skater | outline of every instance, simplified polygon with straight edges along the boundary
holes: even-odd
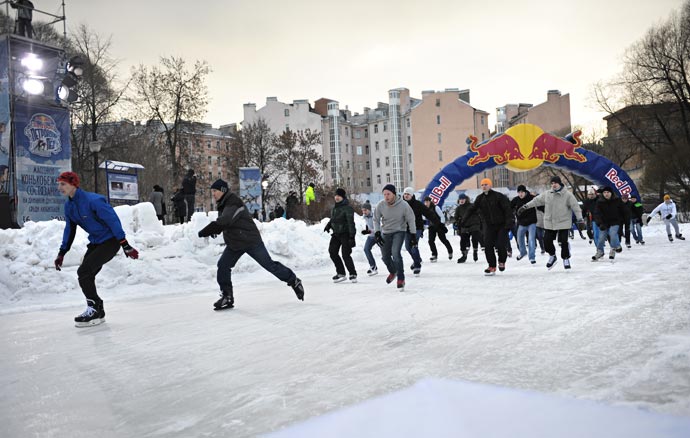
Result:
[[[583,213],[584,220],[585,218],[587,235],[589,239],[589,244],[595,243],[595,247],[598,241],[599,230],[594,220],[594,214],[598,197],[597,188],[593,186],[588,189],[587,198],[583,203],[582,209]]]
[[[299,200],[295,191],[291,191],[285,201],[286,205],[285,210],[285,219],[297,219],[297,212],[298,208]]]
[[[382,259],[389,273],[385,283],[390,284],[397,276],[397,289],[403,292],[405,285],[405,277],[401,249],[404,241],[408,238],[412,247],[417,246],[415,215],[409,204],[397,196],[395,185],[387,184],[383,189],[384,199],[379,202],[375,208],[373,222],[376,242],[382,249]]]
[[[354,209],[350,206],[344,189],[337,188],[334,196],[335,204],[331,213],[331,219],[324,228],[324,232],[329,233],[332,229],[333,233],[329,245],[329,255],[335,266],[336,270],[336,275],[332,278],[335,284],[346,280],[345,267],[349,274],[349,280],[353,283],[357,283],[357,273],[351,256],[352,250],[355,246],[356,231],[354,221]],[[339,254],[339,250],[342,254],[342,260]]]
[[[644,208],[642,204],[638,202],[637,198],[634,194],[630,196],[630,203],[632,204],[631,213],[631,218],[630,227],[633,239],[634,239],[636,244],[644,245],[645,243],[643,238],[642,227],[642,219],[644,212]]]
[[[149,197],[149,202],[152,203],[156,212],[156,215],[159,221],[162,221],[162,224],[165,225],[165,216],[164,205],[165,207],[164,198],[164,193],[163,188],[155,184],[151,193]]]
[[[175,217],[178,218],[180,224],[184,223],[186,216],[186,205],[184,192],[184,188],[179,188],[174,194],[170,201],[173,203],[174,213]]]
[[[475,198],[474,204],[466,211],[462,221],[465,222],[471,214],[478,210],[481,216],[483,224],[483,240],[486,260],[489,266],[484,271],[485,275],[490,276],[495,275],[496,269],[496,251],[498,254],[498,268],[501,272],[505,270],[505,263],[507,259],[508,231],[510,229],[513,216],[508,198],[502,193],[492,190],[492,181],[488,178],[483,178],[480,183],[483,192]]]
[[[518,226],[517,235],[519,254],[516,258],[517,262],[528,255],[531,265],[536,263],[536,239],[537,217],[536,209],[532,209],[528,210],[521,215],[517,214],[519,208],[531,201],[534,197],[529,193],[524,185],[519,185],[517,188],[518,195],[511,202],[511,206],[516,213]],[[527,249],[525,245],[526,238],[528,240]]]
[[[445,216],[438,205],[435,205],[430,197],[426,197],[424,200],[424,206],[429,210],[431,215],[435,215],[440,225],[434,225],[433,223],[429,223],[428,229],[429,233],[428,240],[432,255],[430,260],[432,263],[436,262],[438,253],[435,243],[436,237],[438,237],[445,247],[447,251],[449,260],[453,260],[453,250],[451,245],[446,236],[448,230],[445,224]]]
[[[56,270],[60,271],[66,254],[70,249],[79,226],[87,232],[89,241],[86,252],[77,271],[79,284],[86,299],[87,307],[83,313],[74,318],[76,327],[84,327],[96,325],[105,322],[105,314],[103,302],[96,291],[95,278],[105,264],[115,256],[121,247],[128,258],[138,259],[138,251],[129,245],[119,219],[113,208],[102,195],[84,191],[79,188],[80,182],[79,176],[73,172],[62,172],[57,179],[58,191],[69,198],[64,205],[65,217],[65,225],[62,242],[57,257],[54,262]]]
[[[416,276],[420,275],[422,261],[418,246],[412,245],[409,236],[414,233],[417,244],[423,236],[424,228],[424,221],[423,217],[435,226],[439,226],[440,222],[434,213],[421,202],[415,198],[413,187],[405,187],[403,194],[403,198],[412,209],[415,216],[415,230],[411,230],[405,243],[406,249],[413,259],[413,264],[411,268]]]
[[[469,210],[472,205],[467,195],[463,193],[458,196],[458,204],[454,216],[455,223],[460,237],[460,247],[462,256],[457,261],[457,263],[466,263],[471,241],[473,251],[473,260],[478,262],[478,250],[481,239],[481,223],[479,215],[476,211],[465,217],[465,213]]]
[[[189,169],[186,175],[183,180],[182,185],[187,206],[187,222],[191,221],[191,218],[195,210],[195,200],[196,186],[197,178],[193,169]]]
[[[581,218],[582,213],[576,198],[570,191],[566,191],[559,176],[554,176],[550,179],[551,189],[543,193],[524,205],[518,211],[518,215],[523,215],[529,208],[544,206],[544,227],[545,231],[544,240],[546,251],[550,256],[546,266],[549,270],[552,269],[557,259],[556,254],[556,249],[553,242],[557,238],[561,248],[561,256],[565,269],[571,269],[569,245],[569,231],[572,225],[573,212],[576,218]]]
[[[378,274],[377,265],[371,250],[376,243],[373,231],[374,226],[373,221],[372,207],[368,199],[362,206],[363,217],[365,221],[365,229],[361,233],[367,237],[364,247],[364,252],[370,267],[367,271],[367,275],[373,276]]]
[[[685,239],[680,232],[676,217],[677,213],[676,206],[670,195],[666,194],[662,203],[657,206],[649,215],[647,219],[647,225],[651,221],[652,217],[659,213],[665,224],[669,241],[673,242],[673,236],[671,233],[671,226],[673,226],[675,233],[675,237],[680,240],[685,240]]]
[[[619,239],[624,238],[624,241],[627,248],[631,248],[630,234],[631,236],[630,224],[632,217],[632,204],[629,200],[629,194],[624,194],[620,197],[623,208],[623,221],[618,231],[619,235]]]
[[[608,239],[611,248],[609,254],[609,259],[614,260],[616,253],[622,252],[618,230],[623,222],[625,215],[624,208],[620,199],[613,194],[613,189],[607,186],[602,189],[602,196],[597,202],[594,219],[599,229],[599,239],[597,243],[597,251],[591,260],[596,261],[603,257],[606,242]]]
[[[255,260],[265,269],[292,288],[298,299],[304,301],[304,289],[301,281],[294,272],[279,262],[272,260],[265,246],[258,229],[249,212],[240,198],[234,194],[228,191],[228,185],[223,179],[218,179],[211,186],[211,195],[217,204],[218,218],[198,232],[199,237],[215,236],[222,233],[226,246],[217,264],[217,279],[220,289],[220,299],[214,303],[214,309],[219,310],[234,307],[234,299],[231,272],[240,257],[246,253]]]

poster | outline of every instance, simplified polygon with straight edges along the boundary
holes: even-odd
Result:
[[[13,192],[13,187],[11,186],[10,171],[10,147],[11,129],[10,116],[9,93],[9,85],[7,62],[0,62],[0,194],[8,194]],[[5,60],[8,55],[7,39],[0,44],[0,59]]]
[[[239,169],[239,197],[242,199],[250,213],[261,210],[262,198],[261,200],[262,191],[261,184],[262,176],[258,167],[243,167]]]
[[[60,172],[71,170],[70,123],[68,109],[40,106],[17,101],[15,107],[14,127],[16,163],[17,205],[17,222],[21,225],[28,221],[39,221],[55,219],[64,220],[64,198],[57,189],[56,179]]]
[[[133,203],[137,203],[139,199],[138,180],[136,175],[115,173],[107,172],[107,181],[110,200],[131,201]]]

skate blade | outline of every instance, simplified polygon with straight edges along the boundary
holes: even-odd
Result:
[[[334,283],[340,283],[345,281],[347,279],[343,277],[344,278],[333,280]]]
[[[431,263],[437,263],[437,260],[430,260]]]
[[[353,279],[355,280],[350,280],[352,284],[353,283],[357,283],[357,279]]]
[[[374,276],[378,274],[378,272],[371,272],[373,273],[369,273],[366,275],[370,276]]]
[[[228,306],[218,307],[214,307],[213,311],[219,311],[223,310],[230,309],[234,308],[234,305],[230,305]]]
[[[90,321],[84,322],[75,322],[75,327],[79,328],[83,328],[88,327],[100,325],[100,324],[105,323],[105,318],[100,318],[102,319],[95,319]]]

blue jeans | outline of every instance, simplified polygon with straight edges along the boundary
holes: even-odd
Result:
[[[597,247],[598,249],[598,245],[600,232],[598,225],[595,223],[597,222],[592,222],[592,227],[593,237],[595,244]]]
[[[529,260],[535,260],[536,242],[536,223],[534,223],[526,226],[520,225],[517,232],[518,242],[519,246],[520,256],[523,257],[528,254],[525,248],[525,232],[528,236]]]
[[[620,247],[620,239],[618,233],[619,225],[611,225],[607,230],[599,229],[599,239],[597,242],[597,250],[603,254],[607,238],[610,238],[610,246],[615,249]]]
[[[632,235],[635,241],[639,243],[639,242],[643,241],[642,226],[641,222],[636,222],[635,220],[631,220],[630,228],[631,230]]]
[[[262,267],[282,281],[288,283],[289,285],[294,283],[296,276],[294,272],[279,262],[272,260],[263,242],[259,242],[256,246],[243,251],[236,251],[227,246],[217,263],[217,281],[220,287],[221,291],[232,291],[231,271],[234,267],[241,256],[246,253],[261,265]]]
[[[370,234],[367,238],[364,247],[364,252],[369,264],[369,268],[377,268],[377,266],[371,250],[375,244],[375,238],[373,234]]]
[[[410,238],[409,233],[404,233],[406,234],[405,239],[405,248],[411,256],[413,260],[413,266],[416,268],[421,268],[421,264],[422,262],[418,247],[411,247]],[[423,234],[423,230],[416,230],[416,238],[419,245],[420,241]]]
[[[391,234],[383,234],[384,244],[382,250],[382,259],[390,274],[397,274],[397,280],[404,280],[405,278],[403,263],[401,252],[403,242],[410,239],[406,239],[407,232],[403,231],[399,231]]]

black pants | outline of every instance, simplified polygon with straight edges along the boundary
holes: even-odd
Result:
[[[345,268],[346,266],[350,275],[357,275],[357,273],[351,256],[352,250],[349,242],[350,238],[348,234],[332,234],[329,246],[329,255],[335,266],[337,274],[345,275]],[[339,254],[342,247],[342,260]]]
[[[428,241],[432,256],[437,257],[437,249],[435,244],[435,240],[437,236],[446,248],[450,256],[453,252],[452,246],[446,237],[446,233],[440,230],[433,226],[430,226],[428,230],[429,232]]]
[[[619,231],[618,232],[620,240],[625,240],[625,244],[628,245],[630,244],[630,221],[624,221],[624,223],[619,227]]]
[[[195,194],[187,194],[185,195],[185,199],[187,206],[187,221],[190,221],[193,214],[195,210]]]
[[[86,298],[95,302],[100,302],[101,300],[97,293],[95,282],[95,278],[102,268],[102,266],[113,258],[118,252],[120,245],[117,239],[113,238],[100,244],[88,244],[86,253],[84,256],[82,263],[78,269],[78,280],[83,293]]]
[[[558,242],[561,247],[561,259],[569,259],[570,257],[568,237],[569,239],[569,229],[553,230],[546,229],[544,233],[544,244],[546,252],[551,256],[554,256],[556,252],[556,249],[553,242],[557,238]]]
[[[468,251],[471,243],[474,250],[477,250],[480,243],[481,238],[481,234],[479,230],[476,230],[471,232],[462,232],[460,235],[460,247],[462,252]]]
[[[159,215],[157,215],[158,220],[162,221],[162,224],[165,225],[165,215],[163,214]]]
[[[33,29],[31,20],[27,19],[17,19],[17,34],[29,38],[33,38]]]
[[[498,251],[498,263],[505,263],[507,257],[508,233],[504,225],[494,225],[484,224],[484,237],[485,253],[486,259],[490,267],[496,267],[496,256],[495,251]]]

